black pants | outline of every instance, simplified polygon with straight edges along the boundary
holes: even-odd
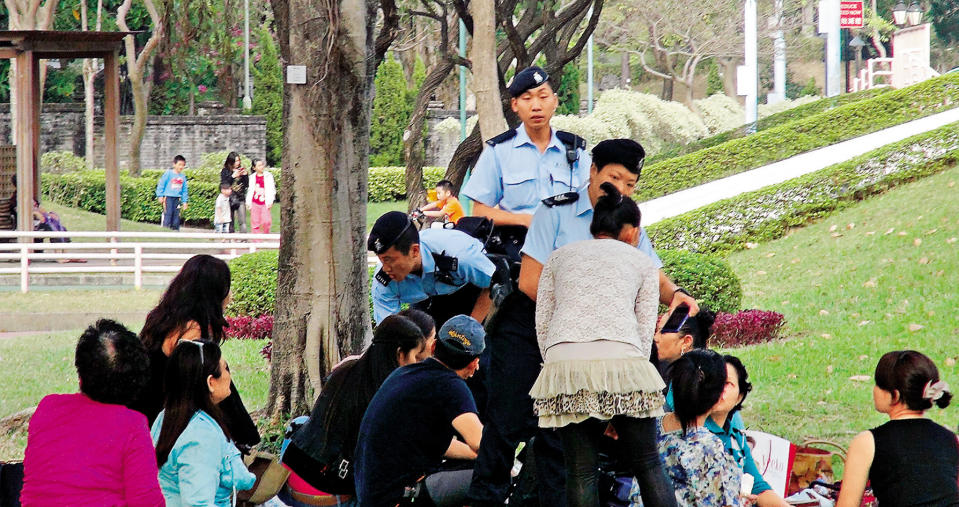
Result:
[[[481,444],[468,496],[477,503],[502,504],[508,495],[515,452],[518,444],[536,436],[533,442],[539,500],[542,506],[561,507],[566,505],[565,473],[561,443],[555,430],[539,430],[529,392],[539,373],[542,361],[535,333],[535,303],[520,292],[513,292],[504,302],[487,334],[487,348],[489,355],[487,374],[487,386],[489,397]]]
[[[612,419],[612,423],[618,434],[621,447],[639,484],[644,505],[672,507],[676,506],[674,490],[662,467],[656,443],[656,422],[654,418],[632,418],[624,416],[617,416]],[[591,418],[581,423],[568,425],[558,430],[563,444],[567,474],[566,489],[570,507],[596,507],[600,505],[598,485],[598,456],[601,440],[607,423]]]

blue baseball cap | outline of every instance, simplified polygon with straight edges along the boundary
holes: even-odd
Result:
[[[441,328],[437,336],[438,345],[455,354],[473,357],[479,356],[485,350],[485,331],[482,325],[472,317],[465,315],[457,315],[446,321]]]

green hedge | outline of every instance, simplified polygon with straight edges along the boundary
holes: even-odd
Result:
[[[43,196],[55,202],[97,213],[105,214],[105,176],[103,170],[93,169],[56,174],[52,173],[43,174],[41,180]],[[126,219],[143,222],[160,223],[162,210],[155,197],[156,184],[164,170],[151,169],[143,171],[140,177],[135,178],[124,174],[120,174],[121,196],[121,216]],[[189,207],[180,216],[184,222],[196,224],[207,224],[212,218],[215,201],[219,191],[219,173],[208,169],[186,169],[189,185]],[[405,169],[398,167],[370,168],[370,202],[405,199]],[[443,177],[445,169],[438,167],[424,168],[424,182],[429,189]],[[278,192],[280,192],[281,171],[274,169]]]
[[[731,267],[722,257],[685,251],[664,249],[656,251],[664,264],[662,269],[676,284],[685,289],[696,298],[698,302],[714,311],[732,313],[740,310],[742,299],[742,289],[740,280]]]
[[[228,262],[231,272],[231,281],[232,301],[226,310],[228,316],[245,316],[258,317],[264,315],[273,315],[275,311],[277,280],[278,250],[265,250],[250,254],[245,254]]]
[[[789,181],[753,192],[745,193],[651,225],[645,229],[658,247],[708,253],[719,253],[743,248],[747,242],[767,241],[783,236],[788,229],[824,217],[857,201],[912,180],[940,172],[959,163],[959,122],[878,149],[853,159]]]
[[[811,116],[844,105],[868,99],[892,90],[888,87],[884,87],[843,94],[835,97],[829,97],[805,104],[759,119],[757,123],[756,131],[760,131]],[[683,145],[672,145],[666,147],[654,156],[647,159],[647,164],[651,165],[669,159],[685,155],[721,144],[731,140],[748,136],[751,132],[744,126]]]
[[[103,170],[87,170],[64,174],[44,174],[41,179],[42,193],[49,199],[61,204],[101,214],[105,214],[105,176]],[[133,221],[160,223],[162,210],[156,196],[157,178],[140,177],[136,178],[120,174],[121,198],[121,217]],[[207,223],[212,219],[216,196],[219,194],[219,184],[200,181],[189,181],[189,207],[181,213],[181,219],[185,222],[201,224]]]
[[[953,73],[925,81],[916,85],[879,94],[872,98],[848,104],[808,117],[765,130],[741,139],[735,139],[710,148],[648,166],[643,172],[641,183],[635,195],[637,200],[644,201],[752,169],[802,153],[956,107],[959,97],[959,74]]]
[[[368,202],[379,202],[406,199],[405,167],[375,167],[369,169],[369,176],[368,187],[369,193]],[[445,175],[445,168],[439,167],[425,167],[423,170],[424,184],[426,188],[432,188]]]

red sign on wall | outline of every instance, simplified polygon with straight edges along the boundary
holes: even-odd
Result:
[[[863,28],[863,1],[859,0],[853,1],[840,1],[840,24],[841,28]]]

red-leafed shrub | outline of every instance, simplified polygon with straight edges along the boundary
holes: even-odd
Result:
[[[735,347],[763,343],[774,340],[779,337],[779,333],[784,323],[785,319],[783,315],[777,312],[752,309],[733,313],[718,313],[714,322],[712,329],[713,334],[711,340],[713,344],[723,347]]]
[[[259,339],[270,338],[272,334],[274,319],[272,315],[267,314],[259,317],[242,316],[226,318],[229,326],[226,330],[226,336],[230,338],[245,339]]]

